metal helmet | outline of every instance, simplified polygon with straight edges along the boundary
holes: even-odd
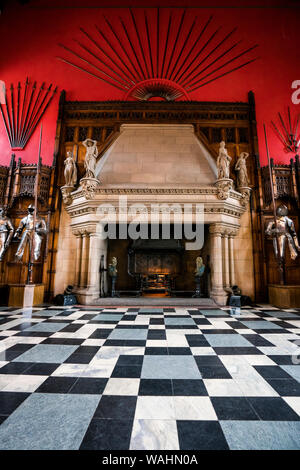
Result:
[[[36,207],[32,204],[31,203],[28,207],[28,212],[34,212],[35,208]]]
[[[281,204],[281,205],[277,207],[276,211],[276,215],[279,216],[286,216],[288,213],[288,209],[285,205]]]

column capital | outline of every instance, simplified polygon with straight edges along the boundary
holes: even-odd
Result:
[[[234,237],[237,235],[239,227],[232,226],[229,224],[224,223],[220,222],[216,222],[209,225],[209,232],[212,236],[229,237]]]

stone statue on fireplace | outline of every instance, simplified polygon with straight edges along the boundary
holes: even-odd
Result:
[[[227,150],[225,147],[225,143],[226,142],[222,141],[220,143],[219,152],[217,160],[218,175],[218,179],[229,179],[230,177],[230,163],[232,159],[228,154]]]
[[[203,260],[201,256],[198,256],[196,259],[196,266],[195,273],[194,271],[195,276],[199,276],[199,277],[203,275],[205,270],[205,266],[203,262]]]
[[[0,263],[3,259],[6,251],[10,243],[13,236],[14,230],[14,228],[10,219],[4,215],[6,214],[5,213],[4,208],[0,207]]]
[[[75,186],[77,182],[77,168],[71,151],[68,151],[64,163],[65,167],[64,172],[65,182],[65,186],[70,187],[75,187]]]
[[[98,157],[97,141],[89,138],[82,142],[86,149],[85,161],[84,164],[86,172],[84,178],[95,178],[96,161],[97,155]]]
[[[249,153],[245,152],[242,152],[239,157],[237,161],[235,167],[236,172],[237,170],[237,187],[248,187],[249,182],[248,177],[247,169],[246,160],[249,157]]]

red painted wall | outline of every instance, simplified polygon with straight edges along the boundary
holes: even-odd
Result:
[[[126,17],[128,10],[120,8],[102,9],[94,7],[100,2],[90,0],[87,7],[82,7],[84,2],[77,0],[78,8],[70,8],[75,2],[33,1],[24,6],[11,3],[0,16],[0,42],[1,46],[0,69],[0,78],[9,86],[11,82],[16,85],[18,81],[24,83],[27,76],[33,81],[51,83],[58,86],[58,93],[43,119],[43,133],[42,154],[44,163],[52,164],[59,92],[66,89],[67,100],[123,100],[124,93],[57,60],[56,55],[69,57],[58,45],[59,42],[74,48],[73,38],[82,39],[79,27],[92,31],[95,23],[101,28],[103,21],[102,16],[103,12],[117,22],[117,15]],[[247,101],[247,92],[251,89],[255,92],[261,164],[267,164],[262,125],[266,123],[268,131],[271,156],[278,162],[288,162],[293,155],[285,153],[280,142],[270,127],[270,120],[278,121],[277,114],[280,110],[284,115],[289,104],[293,116],[300,112],[300,106],[292,103],[291,96],[294,91],[291,87],[293,81],[300,80],[299,53],[299,8],[224,8],[224,2],[214,2],[215,8],[194,8],[188,11],[188,17],[192,20],[196,14],[204,22],[212,13],[214,17],[213,26],[223,26],[224,35],[237,25],[236,39],[244,39],[242,44],[245,49],[258,42],[259,47],[255,53],[251,53],[251,57],[260,56],[259,60],[194,92],[189,97],[194,100],[207,101]],[[25,162],[37,161],[39,129],[37,129],[24,150],[14,152]],[[12,152],[5,132],[2,120],[0,120],[0,164],[8,164]],[[180,5],[189,6],[197,2],[176,2]],[[147,5],[151,6],[155,2],[147,1]],[[232,2],[231,7],[242,3]],[[163,8],[163,2],[159,1],[160,7]],[[162,10],[161,19],[166,11]],[[171,5],[176,6],[174,0]],[[128,1],[123,4],[129,5]]]

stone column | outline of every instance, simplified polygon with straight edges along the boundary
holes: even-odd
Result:
[[[80,285],[81,262],[82,252],[82,237],[80,232],[78,231],[79,232],[74,232],[74,234],[76,237],[76,249],[75,268],[75,286],[79,287]]]
[[[82,242],[81,261],[80,282],[80,287],[84,289],[87,285],[88,264],[89,254],[89,233],[83,229],[82,234]]]
[[[211,258],[211,296],[218,304],[223,305],[226,303],[227,296],[223,288],[223,261],[222,244],[223,226],[220,224],[214,223],[216,224],[211,224],[209,228],[211,240],[211,248],[210,252]]]
[[[94,298],[100,298],[100,273],[99,269],[102,255],[104,256],[104,266],[106,269],[107,255],[107,239],[102,239],[102,228],[100,225],[100,229],[98,226],[95,232],[90,233],[89,252],[88,275],[88,293]],[[104,276],[104,291],[106,292],[107,289],[106,272],[102,272],[102,276]]]
[[[229,242],[228,233],[226,230],[222,237],[223,245],[223,279],[224,287],[228,288],[229,286],[230,288],[230,277],[229,256]]]
[[[234,256],[234,237],[235,237],[237,232],[235,231],[231,231],[229,234],[229,260],[230,278],[230,282],[231,286],[235,285],[236,281],[235,280],[235,275]]]

